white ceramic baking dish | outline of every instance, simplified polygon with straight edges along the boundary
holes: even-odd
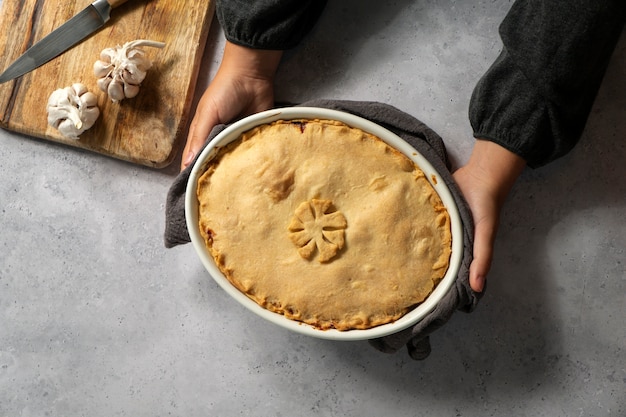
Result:
[[[395,333],[415,324],[431,312],[455,282],[463,255],[463,229],[455,202],[444,181],[436,181],[439,175],[428,161],[408,143],[390,131],[370,121],[348,113],[323,108],[301,107],[290,107],[262,112],[245,118],[229,126],[214,138],[203,151],[192,169],[186,190],[185,212],[187,225],[193,246],[203,264],[213,279],[235,300],[256,314],[286,329],[313,337],[336,340],[361,340],[378,338]],[[259,125],[279,120],[291,120],[293,119],[319,119],[336,120],[370,133],[378,137],[414,161],[424,172],[449,212],[451,221],[452,249],[449,269],[442,280],[426,300],[397,321],[369,329],[344,331],[332,330],[320,330],[312,326],[289,319],[284,316],[265,309],[249,298],[230,283],[218,268],[206,247],[198,226],[198,202],[196,194],[197,182],[204,171],[207,164],[217,153],[217,149],[226,145],[236,139],[243,133]]]

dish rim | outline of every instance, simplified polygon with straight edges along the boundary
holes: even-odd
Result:
[[[286,107],[261,112],[244,118],[228,126],[211,140],[200,154],[192,168],[186,187],[185,204],[185,218],[192,245],[208,273],[224,291],[249,310],[270,322],[292,331],[316,338],[347,341],[374,339],[396,333],[416,324],[432,311],[454,284],[463,258],[463,227],[455,200],[445,182],[435,180],[441,177],[429,161],[407,142],[389,130],[371,121],[356,115],[338,110],[314,107]],[[362,330],[358,329],[341,331],[335,329],[321,330],[307,324],[290,319],[281,314],[265,309],[236,288],[223,274],[216,265],[204,242],[199,229],[198,199],[196,193],[198,179],[204,172],[207,164],[217,153],[220,148],[235,140],[243,133],[259,125],[270,123],[279,120],[293,120],[295,119],[314,119],[335,120],[365,131],[376,136],[405,155],[417,164],[440,197],[450,216],[452,247],[449,266],[445,275],[426,300],[397,320],[393,322]]]

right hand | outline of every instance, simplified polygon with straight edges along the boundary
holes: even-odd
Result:
[[[183,151],[181,163],[181,171],[191,164],[198,153],[202,148],[213,127],[219,124],[228,123],[242,117],[272,108],[274,104],[273,83],[275,73],[283,51],[263,50],[255,50],[226,42],[222,61],[216,75],[202,96],[192,120],[186,144]]]

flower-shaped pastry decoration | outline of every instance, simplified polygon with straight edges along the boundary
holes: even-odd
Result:
[[[341,212],[334,210],[331,200],[322,200],[312,199],[311,201],[307,201],[300,204],[295,211],[294,215],[288,228],[291,241],[297,246],[299,255],[306,259],[310,259],[317,249],[319,253],[318,262],[326,262],[332,259],[344,246],[344,234],[347,226],[347,222],[344,216]]]

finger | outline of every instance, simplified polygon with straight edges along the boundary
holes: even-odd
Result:
[[[469,275],[470,285],[473,290],[477,292],[482,292],[485,284],[486,278],[491,266],[493,255],[494,244],[497,226],[497,222],[488,219],[484,219],[475,224],[474,242],[473,249],[473,259],[470,268]]]
[[[185,147],[183,151],[181,162],[181,170],[184,169],[191,164],[208,136],[209,129],[208,124],[203,121],[195,122],[195,118],[193,123],[192,123]]]

